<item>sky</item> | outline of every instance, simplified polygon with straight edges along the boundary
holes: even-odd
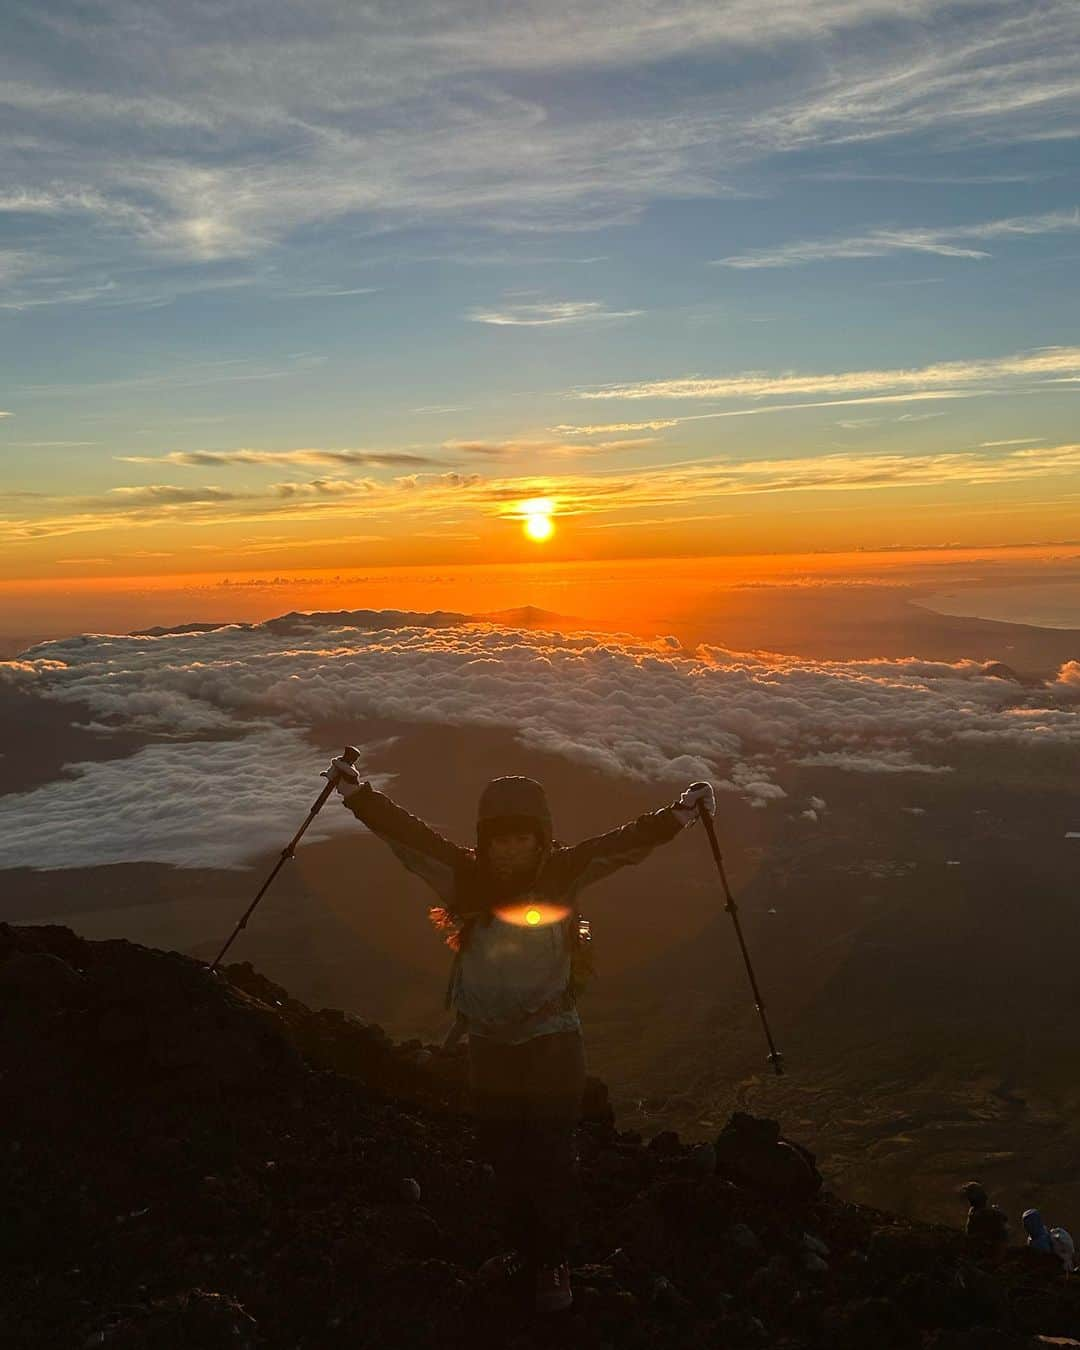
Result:
[[[1080,155],[1080,10],[1072,0],[1025,4],[927,0],[665,0],[386,2],[9,3],[0,62],[0,582],[38,595],[122,577],[160,579],[226,571],[455,566],[1049,543],[1080,539]]]

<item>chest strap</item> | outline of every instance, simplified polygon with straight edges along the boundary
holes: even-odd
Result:
[[[497,1035],[502,1032],[520,1030],[532,1024],[538,1024],[555,1014],[573,1009],[576,1005],[576,1001],[568,986],[536,1009],[517,1017],[490,1021],[467,1017],[459,1011],[456,1015],[455,1020],[443,1042],[443,1049],[452,1048],[466,1032],[474,1032],[478,1035]]]

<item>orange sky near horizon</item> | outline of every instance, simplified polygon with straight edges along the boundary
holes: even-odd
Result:
[[[732,587],[878,583],[928,587],[963,582],[965,564],[979,565],[972,582],[1022,565],[1034,578],[1080,564],[1080,545],[1030,545],[995,549],[937,549],[678,557],[599,561],[385,567],[370,570],[214,571],[176,575],[0,581],[0,636],[50,636],[79,632],[124,632],[136,628],[196,622],[258,622],[293,610],[390,609],[484,613],[528,605],[644,635],[663,632],[663,623],[709,592]]]
[[[389,483],[326,478],[267,487],[121,483],[93,497],[20,490],[9,513],[0,512],[0,581],[173,576],[178,587],[192,573],[302,570],[304,575],[389,569],[598,564],[635,560],[911,549],[987,549],[1080,537],[1080,445],[1031,445],[1023,440],[980,451],[837,451],[794,453],[771,447],[765,458],[732,459],[717,454],[687,459],[684,447],[671,450],[679,457],[626,468],[600,467],[534,472],[496,460],[501,473],[402,474]],[[249,470],[246,460],[222,473]],[[292,456],[350,452],[295,451]]]

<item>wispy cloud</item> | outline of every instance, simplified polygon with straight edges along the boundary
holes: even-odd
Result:
[[[436,457],[403,451],[336,450],[316,448],[303,448],[289,451],[262,451],[251,449],[239,449],[231,451],[175,451],[157,456],[136,455],[114,456],[121,462],[156,465],[173,464],[188,467],[229,467],[239,465],[276,466],[291,465],[322,465],[327,466],[364,465],[374,467],[391,467],[415,465],[439,465],[443,462]]]
[[[343,298],[372,295],[379,292],[380,287],[338,287],[331,285],[315,285],[304,288],[286,290],[279,293],[280,297],[284,299],[317,298]]]
[[[872,369],[837,373],[773,375],[754,373],[722,377],[690,377],[611,385],[573,391],[576,397],[586,399],[729,399],[911,388],[921,393],[934,389],[1023,378],[1036,379],[1080,371],[1080,347],[1059,346],[997,358],[943,362],[912,369]]]
[[[952,186],[973,186],[1013,184],[1042,182],[1062,175],[1056,170],[1033,170],[1029,172],[967,173],[960,171],[955,174],[946,175],[928,172],[883,172],[866,169],[838,169],[806,173],[800,176],[808,180],[843,182],[887,182]]]
[[[444,442],[444,449],[450,452],[488,457],[496,459],[512,459],[529,455],[568,458],[580,457],[598,452],[613,452],[636,449],[654,442],[655,437],[635,437],[585,444],[533,439],[523,439],[493,442],[474,440],[453,440]]]
[[[762,189],[750,171],[776,154],[849,147],[919,135],[936,150],[1076,134],[1078,13],[1072,0],[1041,0],[1035,13],[1000,4],[944,4],[937,0],[776,0],[764,10],[744,0],[673,0],[661,7],[602,0],[588,6],[557,0],[494,9],[484,0],[400,0],[392,24],[371,8],[312,2],[299,30],[289,0],[262,3],[256,60],[229,25],[209,29],[198,7],[103,0],[91,12],[74,10],[5,33],[0,207],[34,239],[33,217],[47,217],[58,256],[48,274],[56,296],[92,296],[87,280],[102,279],[103,294],[130,286],[129,256],[187,263],[207,271],[223,261],[263,256],[314,227],[346,220],[366,237],[391,228],[472,223],[485,232],[581,230],[638,219],[652,203],[742,195]],[[746,73],[723,81],[724,97],[703,96],[700,80],[687,77],[686,58]],[[501,260],[502,250],[457,236],[452,247],[431,254],[479,264]],[[332,276],[313,278],[308,294],[330,297],[349,290]],[[145,52],[168,51],[147,86]]]
[[[681,419],[676,418],[639,422],[626,422],[582,425],[570,424],[560,424],[551,429],[559,435],[584,436],[625,433],[640,431],[658,431],[678,425]]]
[[[1078,19],[1075,7],[1049,0],[1035,12],[1021,12],[1005,7],[949,11],[948,38],[934,20],[943,18],[943,10],[923,11],[930,28],[921,25],[919,38],[910,30],[896,42],[887,42],[830,63],[812,89],[797,88],[790,99],[768,108],[755,127],[762,143],[786,152],[825,145],[853,147],[918,135],[941,148],[952,150],[1020,142],[1046,135],[1076,135],[1075,106],[1080,85],[1076,62]],[[881,16],[868,8],[861,11],[864,19]]]
[[[120,486],[110,489],[110,493],[122,504],[123,508],[150,506],[174,506],[180,504],[198,504],[231,502],[239,495],[220,488],[210,486],[190,488],[167,484],[141,486]]]
[[[972,486],[1017,484],[1051,477],[1076,478],[1080,473],[1080,444],[918,454],[837,453],[819,456],[756,459],[720,458],[601,471],[494,477],[453,471],[401,475],[388,484],[371,479],[330,478],[272,484],[260,492],[238,493],[211,486],[187,488],[172,484],[125,486],[95,498],[54,498],[41,514],[31,517],[0,516],[5,544],[126,527],[158,528],[175,523],[201,528],[287,520],[292,527],[306,521],[369,521],[388,532],[447,527],[446,514],[463,524],[519,519],[523,500],[549,497],[557,517],[594,519],[605,514],[686,506],[699,511],[712,501],[721,506],[733,497],[798,492],[857,492],[932,485]]]
[[[829,260],[882,257],[895,253],[921,253],[953,258],[984,259],[992,255],[986,250],[961,241],[984,241],[1080,231],[1080,209],[1069,210],[941,228],[878,228],[865,233],[838,238],[801,241],[770,248],[757,249],[716,260],[713,265],[739,269],[782,268]]]
[[[466,315],[471,321],[499,326],[539,327],[558,326],[587,322],[635,317],[641,314],[640,310],[609,310],[600,301],[553,301],[549,302],[525,302],[507,305],[499,309],[474,308]]]
[[[288,499],[319,498],[334,498],[354,500],[358,495],[363,496],[377,490],[378,484],[370,479],[319,478],[300,482],[281,482],[272,485],[271,490],[276,497]]]
[[[824,260],[873,258],[899,252],[916,252],[955,258],[982,259],[990,256],[987,251],[950,244],[936,232],[925,230],[890,230],[882,229],[866,234],[831,240],[803,241],[714,260],[713,265],[745,270],[790,267]]]
[[[475,456],[496,459],[510,459],[519,455],[524,451],[542,449],[549,443],[523,440],[488,441],[477,439],[462,439],[450,439],[443,443],[444,450],[454,455]]]
[[[47,497],[48,509],[32,517],[0,513],[0,546],[15,547],[28,541],[123,528],[154,528],[172,525],[201,529],[287,519],[290,524],[327,519],[339,514],[352,521],[379,517],[391,521],[407,510],[410,522],[425,514],[439,515],[462,492],[480,483],[480,475],[466,475],[452,470],[440,473],[414,473],[400,476],[388,483],[370,479],[323,478],[270,484],[262,490],[230,491],[216,486],[186,487],[174,484],[123,485],[96,497]]]
[[[45,188],[16,188],[0,192],[0,214],[57,216],[76,212],[131,222],[145,222],[147,215],[131,204],[108,196],[93,188],[77,187],[58,188],[54,186]],[[19,104],[18,89],[12,85],[6,85],[0,102],[9,106]]]
[[[614,454],[638,449],[655,444],[657,439],[653,436],[627,437],[614,440],[607,440],[588,443],[579,442],[552,446],[548,452],[553,459],[580,459],[600,455]]]
[[[948,413],[936,411],[937,412],[905,413],[891,419],[884,417],[874,417],[847,419],[838,420],[837,425],[846,430],[859,430],[868,426],[880,425],[891,420],[902,424],[912,424],[944,417]]]
[[[993,394],[995,390],[958,390],[942,389],[836,399],[760,404],[748,407],[689,414],[666,420],[661,425],[666,428],[703,421],[777,414],[816,409],[947,400],[960,400]],[[563,428],[566,435],[592,435],[610,428],[589,424],[577,427],[569,426]]]

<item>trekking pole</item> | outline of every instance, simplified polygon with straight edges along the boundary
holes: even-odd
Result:
[[[741,927],[736,903],[731,893],[712,821],[703,800],[698,801],[699,814],[707,832],[711,848],[721,880],[726,900],[726,910],[731,915],[754,997],[756,1007],[769,1048],[768,1060],[773,1066],[777,1076],[783,1076],[783,1056],[775,1045],[767,1019],[764,1001],[760,993]],[[706,786],[702,783],[694,783],[691,787]]]
[[[286,861],[292,858],[299,841],[335,788],[338,775],[333,774],[311,808],[305,820],[290,842],[282,851],[280,857],[261,888],[239,921],[228,939],[209,968],[210,973],[215,973],[220,962],[239,933],[245,928],[252,913]],[[341,758],[351,765],[359,758],[360,752],[357,748],[350,746],[345,749]]]

